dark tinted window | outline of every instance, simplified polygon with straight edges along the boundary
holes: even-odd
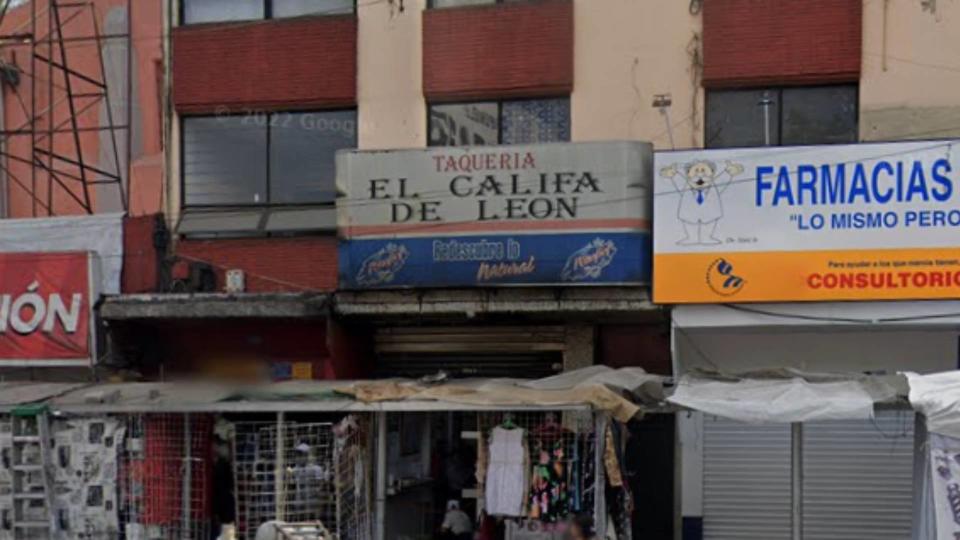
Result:
[[[353,12],[354,0],[272,0],[272,16],[276,18],[285,17],[291,17],[307,15],[324,15],[349,13]]]
[[[549,142],[559,142],[570,141],[570,106],[569,99],[549,99],[547,100],[530,100],[506,102],[502,104],[501,115],[502,129],[501,144],[519,144]]]
[[[298,112],[215,117],[191,117],[183,119],[183,170],[185,206],[212,206],[305,204],[334,202],[335,196],[335,154],[337,150],[356,147],[356,111]]]
[[[433,105],[429,106],[429,130],[428,145],[433,146],[454,146],[508,144],[530,144],[544,142],[564,142],[570,140],[570,107],[568,98],[544,99]]]
[[[184,200],[187,205],[259,204],[266,202],[266,186],[267,158],[266,153],[267,129],[264,122],[257,122],[249,116],[185,118],[183,122],[183,156]]]
[[[720,91],[708,91],[706,97],[706,122],[705,145],[709,148],[718,148],[742,146],[765,146],[768,121],[771,144],[777,144],[779,129],[779,96],[776,91],[762,90],[724,90]],[[764,115],[765,103],[768,114]]]
[[[782,145],[813,144],[852,143],[858,140],[857,108],[858,104],[858,90],[856,86],[825,86],[827,87],[787,88],[782,91]]]
[[[261,19],[265,16],[265,5],[263,0],[183,0],[183,19],[185,24]]]
[[[705,146],[712,148],[779,145],[851,143],[858,139],[857,99],[858,87],[854,85],[831,86],[776,88],[738,90],[710,90],[706,96],[706,113]]]
[[[354,0],[181,0],[183,24],[190,24],[265,19],[266,17],[279,18],[312,15],[329,15],[353,13],[355,5]]]
[[[490,145],[499,143],[499,105],[494,102],[475,103],[444,105],[435,105],[430,107],[429,116],[430,123],[428,145],[433,146],[447,146]]]
[[[356,147],[356,114],[353,110],[318,113],[287,113],[275,115],[271,124],[270,163],[270,202],[275,204],[333,202],[336,194],[334,157],[337,150]]]
[[[433,8],[456,7],[474,5],[493,4],[497,2],[494,0],[432,0],[429,6]]]

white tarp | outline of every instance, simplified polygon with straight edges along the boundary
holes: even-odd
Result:
[[[817,420],[868,419],[873,417],[874,403],[895,398],[896,392],[893,387],[876,381],[848,380],[812,382],[800,377],[782,379],[750,378],[735,380],[724,380],[687,375],[680,379],[673,394],[666,400],[674,404],[713,415],[744,422],[757,423],[775,422],[782,423],[804,422]]]
[[[52,422],[52,437],[55,443],[51,451],[52,463],[48,470],[53,482],[53,502],[58,524],[62,529],[61,540],[81,540],[93,538],[116,538],[119,530],[118,471],[119,450],[122,446],[125,428],[116,418],[59,418]],[[11,540],[15,537],[9,526],[14,511],[13,492],[15,488],[12,470],[8,466],[0,467],[0,512],[5,522],[0,529],[0,540]],[[0,449],[7,462],[13,458],[13,445],[9,422],[0,422]],[[43,477],[40,472],[27,472],[24,485],[16,489],[25,492],[44,492]],[[28,512],[23,518],[34,520],[46,520],[45,506],[30,506]]]
[[[18,219],[8,219],[0,220],[0,252],[9,253],[76,251],[87,251],[96,253],[99,261],[100,273],[100,282],[99,291],[105,294],[119,294],[123,261],[123,213],[84,216]]]
[[[927,428],[930,433],[936,433],[960,439],[960,371],[948,371],[927,375],[921,375],[914,373],[905,373],[909,383],[909,400],[914,409],[925,416]]]
[[[955,540],[960,537],[960,439],[935,434],[931,432],[929,441],[930,461],[929,473],[931,481],[933,503],[935,518],[937,540]]]
[[[81,540],[88,538],[116,538],[119,531],[119,451],[122,446],[125,430],[124,426],[115,418],[69,418],[54,421],[53,426],[53,437],[55,441],[53,476],[55,487],[54,503],[60,524],[65,530],[65,538]]]

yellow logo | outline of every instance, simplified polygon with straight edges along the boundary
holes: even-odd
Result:
[[[738,293],[742,289],[746,282],[744,278],[734,273],[735,271],[733,264],[723,258],[718,258],[711,263],[708,267],[706,275],[706,283],[713,292],[721,296],[732,296]]]

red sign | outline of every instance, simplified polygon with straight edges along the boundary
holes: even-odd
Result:
[[[92,356],[91,310],[92,306],[90,255],[85,252],[59,252],[55,253],[0,253],[0,364],[63,365],[89,363]]]

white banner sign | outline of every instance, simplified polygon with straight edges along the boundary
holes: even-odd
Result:
[[[927,141],[921,142],[668,152],[657,153],[655,168],[655,300],[661,303],[707,303],[960,298],[960,156],[955,151],[960,141]]]
[[[645,231],[649,226],[649,174],[652,156],[650,144],[635,142],[589,142],[585,143],[561,143],[519,146],[440,147],[418,150],[340,152],[337,156],[337,183],[342,196],[338,201],[338,220],[341,235],[348,238],[358,237],[427,235],[519,231],[559,231],[575,229],[615,228]]]

